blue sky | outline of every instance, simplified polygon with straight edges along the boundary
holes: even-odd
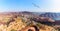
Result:
[[[13,11],[14,12],[25,11],[38,12],[60,12],[60,0],[0,0],[0,12],[12,12]]]

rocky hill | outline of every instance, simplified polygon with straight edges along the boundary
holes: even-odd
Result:
[[[38,31],[58,31],[58,29],[57,29],[53,26],[52,26],[55,21],[53,19],[45,17],[40,17],[40,16],[35,14],[31,12],[11,12],[7,13],[0,13],[0,31],[26,31],[31,30],[35,31],[33,30]],[[51,26],[51,24],[52,24],[52,25]],[[32,30],[32,28],[33,28],[33,29]]]

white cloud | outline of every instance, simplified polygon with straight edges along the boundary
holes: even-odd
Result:
[[[54,8],[60,8],[60,0],[52,0],[52,1]]]

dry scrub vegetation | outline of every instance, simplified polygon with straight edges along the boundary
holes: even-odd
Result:
[[[24,15],[24,14],[14,14],[14,13],[13,14],[3,14],[3,15],[2,14],[0,15],[0,31],[58,31],[59,30],[54,28],[53,26],[48,26],[48,25],[42,24],[32,20],[30,20],[31,17],[32,15],[31,16],[30,15],[28,16],[28,15]],[[27,16],[27,17],[26,17]]]

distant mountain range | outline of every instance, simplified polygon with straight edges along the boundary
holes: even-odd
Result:
[[[47,17],[51,18],[55,20],[54,24],[59,25],[60,25],[60,13],[56,13],[46,12],[48,13],[44,12],[23,12],[21,13],[33,14],[37,15],[41,17]]]
[[[55,20],[60,20],[60,13],[43,13],[45,14],[41,14],[38,16],[47,17],[51,18]]]
[[[47,17],[51,18],[55,20],[60,20],[60,13],[56,13],[48,12],[31,12],[25,11],[21,13],[31,14],[33,14],[43,17]]]

